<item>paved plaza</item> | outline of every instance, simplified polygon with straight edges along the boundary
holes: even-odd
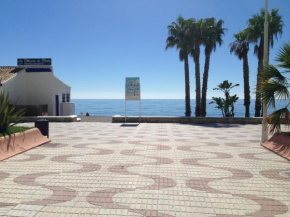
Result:
[[[52,142],[0,162],[0,216],[33,216],[37,217],[56,216],[160,216],[168,217],[173,216],[183,217],[258,216],[264,217],[279,216],[290,217],[290,166],[289,161],[260,146],[261,125],[200,125],[174,124],[142,124],[138,126],[120,126],[120,124],[106,123],[80,123],[50,123],[50,138]]]

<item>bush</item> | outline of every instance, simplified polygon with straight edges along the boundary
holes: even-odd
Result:
[[[217,86],[217,88],[212,89],[215,90],[219,90],[223,92],[225,96],[225,98],[217,97],[212,97],[213,102],[210,102],[210,104],[214,103],[218,106],[214,107],[217,108],[221,110],[222,112],[223,117],[234,117],[234,104],[239,98],[235,95],[231,96],[230,94],[230,90],[235,87],[240,85],[238,84],[232,85],[231,81],[229,84],[228,80],[225,80]]]
[[[10,135],[10,133],[8,129],[9,126],[12,126],[20,122],[25,111],[24,109],[17,111],[15,111],[15,104],[9,106],[9,93],[6,94],[6,97],[4,92],[1,92],[0,95],[0,134],[6,134]]]

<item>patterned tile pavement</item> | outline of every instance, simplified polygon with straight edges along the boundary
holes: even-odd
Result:
[[[289,162],[259,145],[260,133],[260,125],[201,125],[169,124],[142,124],[136,127],[126,127],[111,123],[50,123],[50,136],[52,143],[41,146],[4,161],[0,163],[0,216],[33,216],[37,217],[56,216],[162,216],[166,217],[175,216],[185,217],[258,216],[268,217],[275,216],[290,216],[290,166]]]

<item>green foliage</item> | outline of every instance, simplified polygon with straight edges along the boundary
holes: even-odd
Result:
[[[30,127],[14,126],[9,126],[7,130],[8,133],[2,134],[3,133],[0,133],[0,137],[3,136],[7,135],[8,134],[8,135],[20,132],[23,132],[29,129],[31,129]]]
[[[289,136],[290,136],[290,132],[282,132],[282,134]]]
[[[190,19],[186,21],[183,17],[179,16],[177,20],[177,22],[173,22],[167,27],[168,29],[168,37],[166,41],[166,49],[176,47],[177,50],[179,50],[179,59],[184,62],[185,82],[185,104],[186,110],[185,115],[190,117],[191,113],[190,102],[190,91],[189,74],[188,55],[190,51],[190,36],[188,33],[189,29],[189,25],[191,21]]]
[[[249,39],[249,35],[248,31],[244,30],[245,31],[241,31],[236,34],[234,34],[235,40],[235,41],[230,44],[230,52],[235,54],[240,60],[243,58],[244,54],[247,54],[249,50],[249,45],[250,41]]]
[[[278,63],[278,65],[277,66],[285,69],[284,73],[285,72],[286,72],[290,73],[290,43],[285,43],[287,44],[284,44],[282,48],[280,48],[277,55],[276,60]]]
[[[257,43],[262,40],[263,42],[264,34],[265,10],[263,8],[260,12],[252,16],[253,17],[248,20],[248,28],[245,30],[249,32],[249,37],[252,43]],[[269,43],[270,47],[273,47],[275,38],[277,40],[278,40],[278,36],[282,37],[281,36],[283,32],[283,28],[284,24],[281,15],[279,15],[279,9],[273,9],[268,13],[269,33]],[[255,48],[255,53],[258,54],[258,47]]]
[[[260,91],[262,95],[262,99],[266,101],[268,106],[275,108],[275,100],[277,99],[285,102],[289,102],[290,97],[289,88],[290,87],[289,80],[285,75],[290,72],[290,42],[285,44],[280,49],[277,55],[276,60],[278,62],[277,66],[271,65],[264,67],[264,71],[261,84]],[[268,117],[268,121],[270,125],[270,132],[281,132],[281,123],[284,122],[289,128],[290,124],[290,113],[288,108],[290,103],[288,103],[285,107],[281,109],[277,110]],[[283,72],[279,71],[278,67],[285,70]]]
[[[263,8],[260,12],[252,16],[248,21],[248,26],[246,30],[248,33],[250,42],[254,44],[254,54],[257,55],[258,61],[256,89],[255,116],[260,118],[261,114],[261,99],[262,97],[260,91],[261,85],[261,79],[263,72],[264,50],[264,29],[265,15],[265,11]],[[268,14],[268,25],[269,23],[268,30],[268,49],[273,48],[274,42],[278,40],[278,38],[282,36],[284,23],[280,14],[279,13],[279,9],[272,9]]]
[[[166,49],[176,47],[177,50],[179,50],[179,55],[180,61],[183,61],[185,57],[189,54],[191,41],[190,35],[188,34],[190,26],[190,23],[193,21],[190,19],[185,20],[182,16],[179,16],[176,22],[172,22],[167,28],[168,28],[168,36],[166,42]]]
[[[175,47],[179,52],[179,57],[180,61],[185,61],[187,65],[187,71],[189,71],[188,66],[188,55],[191,55],[193,57],[195,65],[196,97],[196,109],[195,113],[197,117],[201,115],[201,104],[200,95],[201,97],[200,85],[200,66],[199,62],[200,54],[200,47],[204,46],[205,50],[204,51],[206,55],[205,68],[204,76],[203,93],[204,107],[206,106],[206,93],[207,87],[210,56],[212,52],[216,50],[217,45],[221,46],[223,42],[222,38],[224,35],[227,29],[223,27],[224,20],[220,20],[216,21],[214,17],[202,19],[203,18],[197,19],[192,18],[186,19],[179,15],[176,22],[173,22],[167,27],[168,31],[168,36],[166,42],[166,49]],[[186,83],[186,89],[189,89],[189,82]],[[202,108],[204,111],[204,117],[206,113],[205,108]],[[189,74],[189,72],[185,72],[185,74]]]
[[[240,85],[238,84],[233,85],[230,81],[229,83],[228,80],[225,80],[217,86],[217,88],[212,89],[215,90],[219,90],[223,92],[225,96],[225,98],[217,97],[212,97],[212,99],[213,101],[209,103],[212,104],[214,103],[218,106],[214,107],[217,108],[221,110],[223,115],[223,117],[234,117],[234,104],[239,98],[235,95],[231,96],[230,94],[230,90],[235,87]]]
[[[25,112],[25,110],[24,109],[17,111],[15,111],[15,104],[11,105],[9,105],[9,92],[5,97],[5,93],[1,91],[0,96],[0,133],[2,134],[6,134],[10,135],[8,128],[10,126],[12,126],[20,122]]]
[[[284,118],[285,122],[283,122],[289,126],[290,124],[290,112],[288,108],[289,104],[287,106],[281,109],[277,110],[270,115],[268,117],[268,122],[270,125],[270,131],[273,132],[281,132],[281,127],[282,121]]]
[[[203,31],[202,44],[206,47],[204,48],[208,48],[209,52],[215,51],[217,45],[221,46],[223,42],[222,38],[225,34],[226,28],[223,28],[224,21],[220,19],[221,20],[216,21],[216,19],[212,17],[213,18],[208,18],[204,19],[204,27],[205,29]]]

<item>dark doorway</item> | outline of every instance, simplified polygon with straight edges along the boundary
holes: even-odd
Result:
[[[59,96],[57,95],[55,95],[55,112],[56,116],[59,116]]]

